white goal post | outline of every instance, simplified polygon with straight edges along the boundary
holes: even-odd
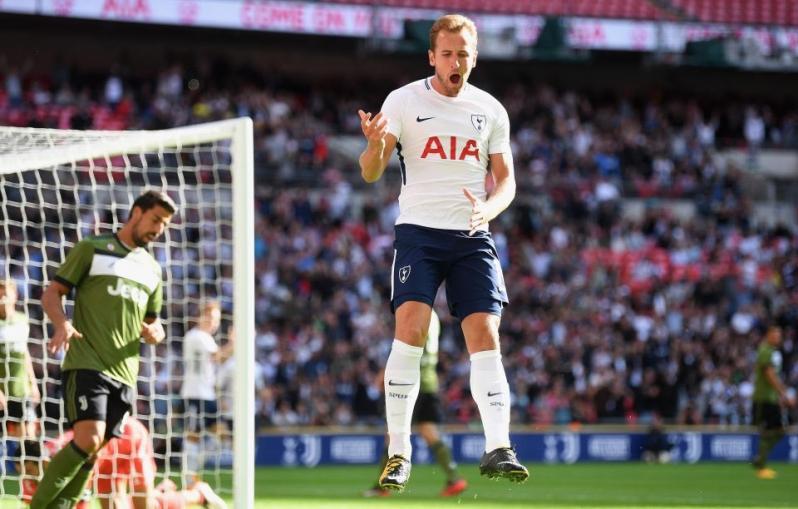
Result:
[[[224,324],[235,328],[236,341],[225,387],[219,386],[220,398],[231,397],[232,405],[220,401],[220,416],[232,421],[232,493],[226,492],[219,471],[227,471],[222,448],[215,458],[203,458],[212,465],[208,483],[224,496],[232,496],[236,508],[251,507],[254,496],[254,356],[254,168],[252,120],[241,118],[158,131],[78,131],[30,128],[0,127],[0,278],[15,281],[20,294],[16,309],[28,315],[30,323],[29,347],[37,373],[42,402],[36,409],[41,435],[51,436],[63,430],[60,403],[57,375],[60,359],[51,358],[47,352],[48,328],[38,299],[70,248],[83,236],[113,232],[124,222],[133,199],[146,189],[154,188],[168,192],[180,208],[169,229],[150,249],[165,271],[163,316],[168,339],[159,348],[143,345],[137,407],[143,420],[159,443],[156,454],[167,476],[178,477],[178,459],[173,444],[182,432],[179,396],[173,389],[179,383],[181,335],[192,326],[202,300],[220,300]],[[17,475],[3,465],[12,446],[5,415],[0,421],[0,502],[8,499],[7,485]]]

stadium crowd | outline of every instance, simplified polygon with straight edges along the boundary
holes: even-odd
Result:
[[[538,84],[531,89],[516,82],[497,92],[511,117],[518,193],[514,206],[491,224],[511,298],[502,323],[504,361],[513,392],[513,423],[649,423],[657,414],[669,423],[748,424],[755,352],[765,324],[774,321],[785,326],[785,379],[798,385],[798,235],[795,224],[768,228],[751,223],[751,204],[736,172],[715,164],[712,154],[720,147],[748,147],[753,155],[762,146],[798,148],[798,110],[757,103],[689,98],[644,98],[602,97]],[[376,97],[339,91],[333,86],[290,86],[243,69],[232,88],[220,85],[225,69],[216,66],[203,70],[175,64],[153,79],[135,78],[121,66],[102,78],[76,80],[74,70],[62,65],[42,74],[26,67],[0,66],[0,124],[37,127],[117,129],[162,128],[245,115],[255,119],[258,174],[256,236],[257,417],[259,426],[380,424],[382,399],[378,371],[391,345],[393,321],[388,308],[396,185],[379,186],[367,193],[359,190],[359,175],[329,150],[332,135],[359,134],[357,107],[379,108]],[[469,359],[458,326],[446,311],[443,295],[438,303],[444,323],[439,362],[447,422],[469,424],[480,422],[468,390]],[[622,213],[624,197],[655,198],[641,218]],[[687,222],[671,212],[669,199],[689,200],[695,207],[695,217]],[[164,362],[158,380],[177,393],[171,363]],[[195,237],[208,241],[214,233],[199,231]]]

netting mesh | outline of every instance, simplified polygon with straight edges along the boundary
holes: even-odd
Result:
[[[195,322],[201,302],[215,298],[221,305],[223,320],[217,339],[224,343],[231,320],[233,305],[232,181],[230,140],[141,150],[147,140],[156,139],[153,134],[38,131],[0,128],[0,278],[15,281],[19,295],[16,309],[29,317],[30,329],[28,345],[41,395],[41,402],[32,404],[39,442],[56,437],[65,431],[60,375],[60,358],[51,357],[45,346],[50,333],[41,306],[40,297],[70,248],[85,236],[114,232],[126,221],[133,200],[147,187],[166,191],[180,208],[164,235],[148,248],[164,270],[164,305],[162,317],[168,338],[156,347],[142,344],[135,414],[148,428],[160,473],[166,477],[181,478],[181,450],[185,432],[184,405],[179,395],[182,378],[182,337]],[[229,468],[233,462],[228,433],[203,438],[199,449],[204,465],[198,476],[223,493],[229,489]],[[9,456],[19,445],[11,415],[0,411],[0,499],[17,496],[19,484]],[[109,147],[103,156],[21,171],[12,169],[9,160],[25,161],[46,154],[68,154],[84,146]],[[217,389],[219,414],[228,429],[232,427],[232,365],[221,366]],[[67,316],[71,316],[72,294],[65,302]],[[7,357],[0,356],[0,362],[9,362]]]
[[[115,132],[107,131],[98,131],[42,130],[23,128],[15,128],[5,127],[0,132],[0,155],[11,154],[22,157],[32,153],[36,153],[48,148],[62,149],[83,146],[94,146],[110,143],[114,141],[121,141],[129,145],[131,140],[136,140],[129,133],[122,131]],[[136,133],[136,137],[147,136],[155,137],[153,133]]]

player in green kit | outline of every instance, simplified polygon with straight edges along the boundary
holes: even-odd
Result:
[[[760,428],[760,441],[758,453],[752,463],[756,471],[757,477],[761,479],[772,479],[776,477],[776,472],[766,466],[768,456],[773,448],[785,434],[785,425],[782,413],[781,404],[791,407],[795,405],[795,399],[789,396],[786,389],[779,376],[782,366],[782,355],[779,349],[782,339],[782,330],[777,326],[769,326],[766,335],[757,352],[752,412],[754,424]]]
[[[115,234],[87,237],[73,247],[42,296],[42,305],[54,328],[48,349],[54,355],[62,350],[66,352],[62,365],[62,389],[66,416],[74,431],[74,439],[53,457],[30,504],[32,509],[73,507],[84,489],[93,467],[95,455],[110,438],[121,436],[124,420],[131,413],[139,365],[140,339],[149,344],[159,344],[166,336],[158,317],[162,306],[162,269],[145,247],[164,232],[177,208],[171,198],[159,191],[150,190],[139,196],[133,203],[128,220]],[[73,322],[66,317],[61,299],[75,288]]]
[[[32,362],[28,351],[29,325],[27,316],[15,309],[18,295],[15,282],[10,279],[0,279],[0,433],[23,438],[35,436],[35,415],[31,405],[38,402],[40,397]]]
[[[421,359],[420,370],[420,384],[419,395],[415,405],[412,420],[418,427],[418,432],[422,436],[437,462],[444,471],[446,478],[444,487],[440,494],[443,498],[457,495],[465,490],[468,485],[465,479],[460,477],[448,446],[442,441],[438,427],[443,420],[439,393],[439,384],[437,371],[438,357],[438,346],[441,327],[439,318],[434,309],[431,314],[430,326]],[[380,487],[378,479],[373,487],[363,493],[364,497],[382,497],[391,495],[391,490]],[[386,446],[381,459],[380,468],[381,474],[388,460],[388,451]]]

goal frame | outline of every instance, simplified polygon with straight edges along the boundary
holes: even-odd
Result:
[[[247,117],[155,131],[87,131],[29,128],[3,127],[4,131],[24,137],[39,133],[73,136],[70,144],[61,146],[55,143],[23,152],[0,154],[0,173],[21,172],[99,158],[109,158],[128,153],[154,151],[212,142],[227,139],[231,140],[231,156],[233,231],[233,321],[237,337],[234,352],[235,364],[233,389],[235,393],[233,411],[233,499],[235,508],[250,508],[254,497],[255,428],[254,423],[254,338],[255,332],[254,299],[254,148],[252,120]],[[92,140],[91,134],[99,136]]]

